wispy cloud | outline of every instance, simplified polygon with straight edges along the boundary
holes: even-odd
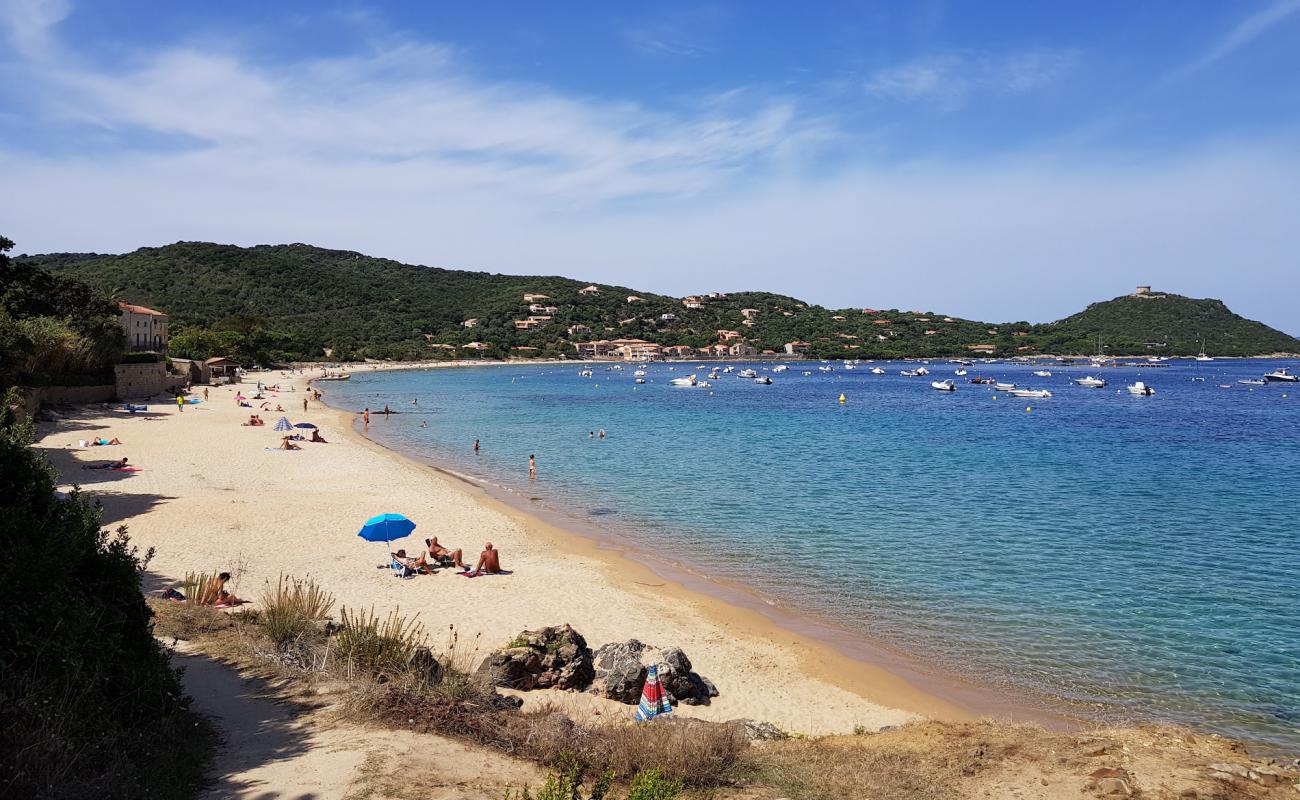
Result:
[[[67,0],[0,0],[0,27],[11,47],[21,56],[30,58],[48,54],[52,44],[51,30],[68,15],[71,9]]]
[[[1202,70],[1227,57],[1250,43],[1276,26],[1286,21],[1300,11],[1300,0],[1276,0],[1258,11],[1244,18],[1209,48],[1203,55],[1180,70],[1176,74],[1183,76]]]
[[[902,101],[928,103],[943,110],[952,111],[963,107],[975,96],[980,94],[997,95],[1027,93],[1055,84],[1069,74],[1078,61],[1078,54],[1072,51],[1034,50],[1003,56],[982,56],[960,53],[945,53],[880,70],[872,74],[864,84],[866,94],[879,98]]]

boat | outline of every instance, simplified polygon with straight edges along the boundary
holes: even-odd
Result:
[[[952,392],[957,388],[952,380],[941,380],[939,381],[932,381],[931,384],[932,388],[939,391]]]
[[[919,375],[918,371],[910,370],[902,370],[899,375],[906,377],[915,377]]]
[[[787,371],[790,368],[786,365],[779,365],[772,368],[772,373],[779,373]]]
[[[313,382],[328,381],[338,381],[340,380],[345,381],[350,379],[350,373],[340,373],[336,375],[329,375],[313,379]]]
[[[707,381],[700,381],[694,384],[695,388],[711,388],[712,384]]]
[[[633,373],[635,377],[643,377],[647,374],[646,370],[642,369],[638,369]]]
[[[711,380],[718,380],[720,377],[719,373],[715,370],[709,373],[707,377]]]
[[[752,369],[745,369],[737,373],[737,377],[742,378],[749,378],[751,379],[757,377],[757,372]]]
[[[1088,388],[1104,388],[1107,384],[1106,380],[1091,376],[1087,376],[1083,378],[1075,379],[1074,383],[1080,386]]]
[[[1126,387],[1129,393],[1136,396],[1151,396],[1155,394],[1154,389],[1148,386],[1143,381],[1138,381]]]
[[[801,374],[806,377],[807,376],[811,376],[813,373],[810,371],[805,371]]]
[[[830,366],[820,366],[818,371],[830,373],[834,371],[834,367]]]
[[[874,367],[869,371],[873,374],[880,375],[885,374],[886,371],[880,367]]]
[[[1044,378],[1051,377],[1052,373],[1046,370],[1033,371],[1033,375]]]
[[[1013,396],[1021,398],[1049,398],[1053,396],[1050,391],[1042,389],[1013,389],[1008,392]]]
[[[645,384],[647,380],[643,377],[638,377],[633,380],[637,384]]]
[[[1237,384],[1254,386],[1259,385],[1267,385],[1268,381],[1263,379],[1242,379],[1237,382]]]
[[[968,373],[966,369],[958,369],[954,371],[954,375],[961,377],[965,377]]]
[[[771,385],[772,381],[770,377],[766,376],[761,376],[753,379],[755,384],[764,385]]]
[[[1009,392],[1016,389],[1016,384],[1004,382],[995,382],[994,385],[995,390]]]
[[[1201,352],[1195,357],[1195,361],[1201,362],[1205,362],[1214,361],[1214,358],[1209,356],[1205,352]]]
[[[694,387],[697,383],[696,376],[694,374],[684,377],[671,379],[669,382],[671,386],[686,387]]]
[[[581,377],[592,377],[593,371],[589,369],[580,370],[577,374]]]
[[[924,376],[929,374],[929,370],[923,366],[916,369],[916,374],[919,376]]]
[[[1300,381],[1300,376],[1290,374],[1287,368],[1281,368],[1267,374],[1263,377],[1266,382],[1296,382]]]
[[[734,371],[734,367],[729,365],[723,368],[723,373],[730,373]]]

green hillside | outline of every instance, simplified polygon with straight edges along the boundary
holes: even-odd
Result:
[[[59,254],[25,257],[21,260],[72,276],[125,299],[166,311],[173,318],[173,353],[196,356],[235,352],[247,359],[320,358],[328,347],[336,358],[433,358],[467,354],[460,346],[477,341],[492,345],[485,355],[573,356],[575,341],[634,337],[668,345],[708,346],[719,342],[719,331],[736,331],[759,351],[780,351],[787,341],[807,342],[810,356],[846,358],[921,357],[969,354],[971,345],[994,345],[999,356],[1094,352],[1099,333],[1111,354],[1196,354],[1202,335],[1210,352],[1220,355],[1247,355],[1300,350],[1299,340],[1231,313],[1220,301],[1168,296],[1117,299],[1092,305],[1079,314],[1048,324],[978,322],[927,311],[828,309],[772,293],[748,292],[703,298],[702,308],[686,308],[681,299],[600,283],[596,293],[581,293],[588,283],[563,277],[525,277],[415,266],[347,251],[329,250],[300,244],[250,247],[185,242],[121,255]],[[517,330],[515,322],[531,315],[524,293],[546,295],[535,303],[555,310],[531,313],[552,318],[535,330]],[[461,324],[470,319],[479,320],[472,329]],[[569,334],[572,325],[591,329]]]

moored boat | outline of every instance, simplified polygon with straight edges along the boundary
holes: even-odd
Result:
[[[870,370],[871,374],[882,375],[887,371],[880,367],[875,367]]]
[[[694,374],[684,377],[671,379],[669,382],[671,386],[686,387],[694,387],[697,383],[696,376]]]
[[[1032,373],[1036,376],[1046,378],[1052,376],[1052,372],[1045,370],[1039,370]]]
[[[1138,381],[1126,387],[1129,393],[1136,396],[1150,396],[1155,394],[1154,389],[1148,386],[1143,381]]]
[[[751,379],[757,377],[757,372],[752,369],[745,369],[737,373],[737,377],[742,378],[749,378]]]
[[[1049,398],[1053,396],[1050,391],[1041,389],[1013,389],[1008,392],[1013,396],[1021,398]]]
[[[1266,382],[1296,382],[1300,381],[1300,376],[1290,374],[1287,368],[1280,368],[1263,376]]]
[[[953,381],[945,379],[946,380],[932,381],[931,384],[932,388],[939,391],[954,392],[956,387]]]
[[[767,376],[761,376],[753,379],[755,384],[764,385],[772,385],[772,379]]]
[[[1016,384],[1004,382],[995,382],[994,385],[995,390],[1000,391],[1012,391],[1016,389]]]
[[[1089,375],[1083,378],[1075,379],[1074,383],[1080,386],[1088,388],[1104,388],[1108,383],[1103,379],[1097,378]]]

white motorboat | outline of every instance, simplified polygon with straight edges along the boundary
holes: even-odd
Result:
[[[686,387],[694,387],[697,383],[696,376],[694,374],[684,377],[671,379],[669,382],[671,386]]]
[[[1261,379],[1243,379],[1236,382],[1241,385],[1260,386],[1267,385],[1268,381]]]
[[[906,377],[915,377],[919,375],[918,371],[912,370],[902,370],[899,375]]]
[[[1033,375],[1044,378],[1051,377],[1052,373],[1046,370],[1033,371]]]
[[[709,373],[707,377],[711,380],[718,380],[720,377],[719,373],[715,370]]]
[[[929,374],[929,370],[923,366],[916,369],[916,374],[919,376],[924,376]]]
[[[787,371],[790,368],[786,365],[779,365],[772,368],[772,373],[779,373]]]
[[[734,371],[734,367],[729,365],[723,368],[723,372],[726,373],[730,373]]]
[[[699,381],[695,384],[695,388],[711,388],[712,384],[707,381]]]
[[[633,380],[637,384],[644,384],[646,383],[646,379],[642,377],[638,377]]]
[[[952,380],[943,380],[939,381],[932,381],[931,384],[932,388],[939,391],[954,392],[956,387]]]
[[[578,375],[581,377],[590,377],[593,375],[593,371],[589,369],[579,370]]]
[[[995,390],[1000,391],[1009,392],[1016,389],[1016,384],[1004,382],[996,382],[994,385]]]
[[[958,369],[954,371],[954,375],[961,377],[965,377],[968,373],[966,369]]]
[[[805,371],[801,374],[806,377],[807,376],[811,376],[813,373],[810,371]]]
[[[1202,352],[1196,356],[1195,361],[1201,362],[1205,362],[1214,361],[1214,358],[1209,356],[1206,353]]]
[[[755,384],[764,385],[771,385],[772,381],[770,377],[766,376],[761,376],[753,379]]]
[[[1108,384],[1105,380],[1091,376],[1087,376],[1083,378],[1075,379],[1074,383],[1080,386],[1088,388],[1103,388]]]
[[[1049,398],[1053,396],[1050,391],[1041,389],[1013,389],[1008,392],[1013,396],[1021,398]]]
[[[1128,385],[1127,389],[1130,394],[1137,396],[1150,396],[1155,394],[1154,389],[1148,386],[1143,381],[1138,381],[1133,384]]]
[[[757,377],[757,372],[752,369],[745,369],[737,373],[737,377],[742,378],[749,378],[751,379]]]
[[[1300,381],[1300,376],[1290,374],[1287,368],[1280,368],[1264,376],[1265,382],[1296,382]]]
[[[634,377],[643,377],[647,374],[646,370],[642,369],[638,369],[633,373]]]
[[[820,366],[818,371],[830,373],[834,371],[834,367],[830,366]]]
[[[845,363],[842,367],[846,370],[852,370],[857,369],[855,365],[851,363]]]
[[[870,370],[871,374],[882,375],[886,373],[886,372],[883,368],[879,367],[875,367]]]

